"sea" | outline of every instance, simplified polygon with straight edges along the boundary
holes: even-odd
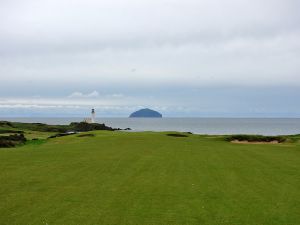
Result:
[[[250,134],[273,135],[285,135],[300,134],[300,118],[97,118],[97,123],[104,123],[108,126],[115,128],[130,128],[134,131],[140,132],[141,131],[168,131],[191,132],[197,134],[208,134],[212,135],[233,134]],[[25,118],[0,118],[2,120],[20,122],[36,122],[50,124],[68,124],[71,122],[78,122],[83,121],[83,118],[76,117],[66,118],[42,118],[29,117]]]

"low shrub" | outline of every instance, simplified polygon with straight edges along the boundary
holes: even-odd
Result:
[[[76,137],[94,137],[96,135],[92,134],[88,133],[89,134],[81,134]]]
[[[10,130],[0,129],[0,134],[6,134],[10,133],[15,134],[23,134],[24,132],[25,131],[14,130]]]
[[[171,134],[167,134],[167,136],[178,137],[188,137],[188,135],[176,133],[169,133]]]
[[[60,133],[53,135],[52,135],[47,138],[54,138],[66,136],[73,135],[77,133],[75,132],[71,132],[67,133]]]
[[[79,122],[74,122],[69,125],[69,129],[81,132],[87,131],[100,130],[111,130],[109,131],[116,130],[112,128],[107,126],[104,124],[93,123]]]
[[[3,126],[1,127],[5,126],[12,127],[12,123],[7,121],[0,121],[0,126]]]
[[[240,141],[257,142],[271,142],[276,141],[280,143],[284,142],[286,141],[286,137],[282,136],[272,136],[254,135],[231,135],[226,137],[225,140],[230,141]]]
[[[4,136],[0,136],[0,147],[15,147],[16,145],[23,144],[26,142],[26,138],[25,138],[24,134],[13,134],[15,135]]]
[[[0,127],[7,128],[3,130],[8,130],[7,126],[17,129],[26,130],[36,131],[47,132],[66,133],[70,131],[80,132],[96,130],[110,130],[108,131],[118,130],[111,127],[109,127],[104,124],[93,123],[79,122],[75,122],[71,123],[68,125],[49,125],[41,123],[28,123],[14,122],[0,121]],[[18,132],[13,132],[16,133]]]

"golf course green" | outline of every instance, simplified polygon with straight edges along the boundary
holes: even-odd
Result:
[[[81,135],[77,134],[61,137],[31,141],[22,146],[0,149],[0,225],[94,225],[98,224],[109,225],[193,225],[300,225],[300,136],[295,136],[293,141],[284,143],[232,143],[224,140],[223,136],[187,135],[166,135],[172,132],[131,132],[109,131],[92,131],[87,133],[92,135]]]

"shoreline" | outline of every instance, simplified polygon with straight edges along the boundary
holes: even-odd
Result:
[[[99,124],[104,124],[108,127],[118,130],[125,130],[128,132],[166,132],[170,131],[179,132],[189,132],[200,135],[233,135],[237,134],[254,135],[266,135],[270,136],[287,135],[295,135],[300,134],[300,119],[293,119],[289,118],[281,119],[242,119],[238,118],[234,119],[211,119],[199,118],[194,120],[190,118],[184,118],[180,119],[176,118],[156,118],[152,119],[148,118],[147,119],[137,118],[114,118],[103,120],[98,118]],[[74,118],[45,118],[43,119],[31,117],[32,118],[6,118],[6,121],[21,123],[42,123],[51,126],[67,126],[73,122],[77,123],[81,121],[79,117],[77,120],[71,120]],[[126,130],[130,127],[130,131]],[[0,121],[3,121],[1,117]]]

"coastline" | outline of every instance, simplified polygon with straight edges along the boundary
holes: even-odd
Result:
[[[292,135],[300,133],[300,118],[167,118],[101,118],[96,118],[96,122],[105,124],[110,127],[125,129],[130,127],[134,132],[149,131],[167,131],[190,132],[197,134],[208,135],[219,135],[242,134],[278,135]],[[50,125],[54,125],[58,124],[62,125],[66,125],[72,122],[79,122],[84,119],[80,117],[61,118],[37,117],[16,118],[14,117],[9,118],[0,118],[0,120],[6,120],[20,122],[36,122],[45,123]]]

